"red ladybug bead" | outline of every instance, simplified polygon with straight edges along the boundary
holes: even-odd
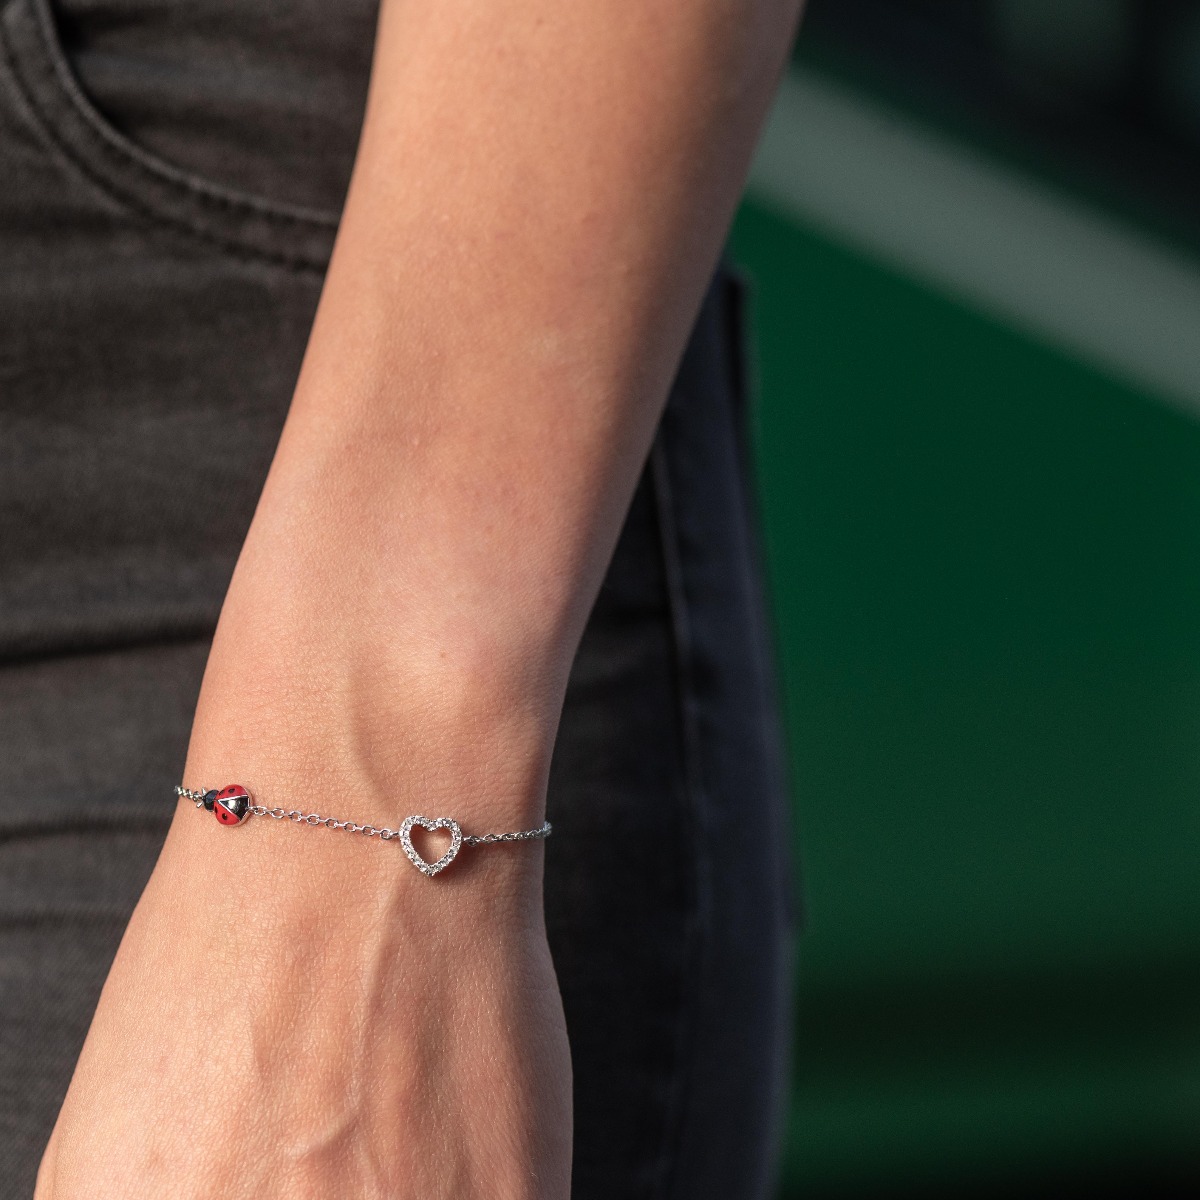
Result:
[[[213,805],[213,811],[216,818],[222,825],[233,826],[241,824],[249,814],[251,800],[247,789],[240,785],[229,785],[216,794]]]

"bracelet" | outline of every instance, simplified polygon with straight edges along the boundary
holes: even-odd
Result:
[[[190,799],[198,807],[213,812],[220,824],[228,826],[241,825],[251,815],[266,816],[295,823],[357,833],[369,838],[378,836],[382,841],[398,839],[408,859],[426,876],[433,877],[450,865],[463,845],[473,846],[545,838],[551,833],[551,824],[547,819],[539,829],[478,835],[464,835],[457,821],[449,817],[430,818],[422,815],[407,815],[397,830],[341,820],[332,817],[281,808],[271,808],[255,803],[247,789],[240,785],[230,785],[222,789],[191,789],[175,786],[176,797]],[[449,847],[441,857],[432,863],[427,862],[413,847],[411,832],[415,825],[430,831],[447,828],[451,836]]]

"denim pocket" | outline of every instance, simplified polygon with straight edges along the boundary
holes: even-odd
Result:
[[[52,0],[9,0],[0,11],[0,56],[22,108],[60,164],[127,214],[186,235],[224,253],[266,261],[297,270],[322,272],[328,263],[339,215],[272,200],[214,182],[161,158],[129,138],[104,115],[83,89],[63,48]]]

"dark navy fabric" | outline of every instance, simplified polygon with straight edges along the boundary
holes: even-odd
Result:
[[[26,1196],[117,942],[169,822],[209,639],[291,396],[353,159],[374,38],[375,0],[0,0],[0,1200]],[[746,460],[746,284],[723,264],[714,275],[572,674],[550,779],[545,908],[571,1036],[576,1092],[575,1196],[582,1200],[760,1200],[770,1194],[786,1089],[794,909],[781,749]]]

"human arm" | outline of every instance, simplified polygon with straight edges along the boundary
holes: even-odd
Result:
[[[640,0],[618,14],[600,0],[385,0],[363,140],[325,289],[285,430],[222,612],[195,720],[185,782],[247,781],[268,804],[336,796],[336,814],[393,826],[407,812],[453,813],[470,830],[531,828],[542,820],[547,766],[570,662],[744,177],[749,154],[790,39],[794,3]],[[45,1163],[38,1200],[147,1196],[566,1197],[570,1172],[570,1061],[541,918],[541,843],[469,856],[431,883],[394,853],[352,838],[250,825],[231,833],[183,806],[122,945]]]

